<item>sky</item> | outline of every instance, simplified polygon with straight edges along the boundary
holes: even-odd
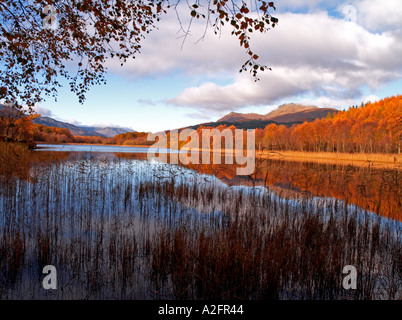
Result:
[[[230,112],[255,113],[266,114],[284,103],[297,103],[335,108],[340,110],[369,101],[374,101],[402,93],[402,0],[352,0],[348,1],[290,0],[277,0],[272,15],[279,19],[279,24],[264,34],[254,34],[251,43],[252,50],[259,55],[258,62],[273,69],[258,73],[260,80],[256,82],[250,73],[239,73],[241,66],[249,58],[236,38],[230,35],[232,29],[227,25],[218,36],[209,28],[203,40],[199,41],[205,30],[205,23],[192,23],[191,32],[184,42],[177,17],[173,11],[164,16],[157,25],[158,29],[153,31],[142,41],[142,53],[122,67],[118,61],[110,60],[106,65],[108,72],[106,85],[94,86],[87,94],[85,104],[80,104],[77,97],[66,87],[60,89],[57,101],[50,99],[37,106],[37,113],[77,125],[127,127],[137,131],[153,132],[184,127],[205,122],[215,121]],[[186,24],[186,18],[182,15],[182,22]]]

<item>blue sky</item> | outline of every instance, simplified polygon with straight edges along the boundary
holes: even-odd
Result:
[[[269,66],[273,69],[260,74],[261,81],[256,83],[249,73],[239,75],[239,69],[247,57],[235,38],[230,35],[231,30],[229,26],[217,37],[210,29],[203,40],[197,43],[205,27],[203,23],[193,24],[190,35],[183,45],[178,22],[174,13],[164,16],[158,26],[142,43],[142,54],[122,68],[116,60],[108,62],[107,85],[91,87],[84,105],[79,104],[75,95],[69,91],[68,86],[59,90],[58,101],[49,100],[39,105],[37,112],[74,124],[129,127],[138,131],[157,131],[177,128],[218,119],[231,111],[266,113],[283,103],[291,102],[316,105],[320,107],[333,107],[341,110],[364,101],[374,100],[402,93],[402,3],[398,0],[355,0],[351,1],[279,0],[274,2],[277,9],[273,14],[279,19],[279,25],[267,33],[253,37],[251,44],[260,57],[259,62]]]

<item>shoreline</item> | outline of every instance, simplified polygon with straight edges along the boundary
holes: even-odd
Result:
[[[149,148],[152,146],[150,145],[126,145],[110,144],[106,144],[96,143],[92,144],[88,143],[59,143],[55,142],[51,143],[45,142],[36,142],[37,146],[44,145],[74,145],[93,146],[106,146],[121,147],[140,148]]]
[[[283,151],[262,151],[256,150],[255,154],[256,158],[277,160],[294,161],[301,161],[322,163],[331,164],[338,164],[345,163],[356,166],[361,166],[365,165],[375,167],[392,167],[390,168],[402,167],[402,154],[364,153],[343,153],[321,152]],[[49,143],[37,142],[37,148],[41,145],[71,145],[104,146],[136,148],[151,148],[153,145],[128,145],[106,144],[67,143]],[[200,148],[193,151],[201,152],[204,151]],[[206,151],[213,152],[213,150],[204,150]],[[187,150],[184,147],[182,151]],[[221,153],[225,153],[223,149]]]

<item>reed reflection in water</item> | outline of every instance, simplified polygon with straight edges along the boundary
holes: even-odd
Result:
[[[299,187],[301,191],[282,197],[254,181],[269,181],[272,168],[263,174],[257,173],[255,179],[242,186],[228,185],[217,177],[178,166],[140,160],[145,156],[115,157],[98,154],[65,154],[58,159],[53,153],[51,161],[44,161],[42,152],[42,161],[36,159],[27,166],[27,175],[10,175],[1,179],[0,200],[0,261],[1,267],[0,298],[8,299],[205,299],[402,299],[401,259],[401,223],[397,220],[387,219],[337,198],[318,198]],[[49,264],[54,265],[58,273],[58,290],[44,290],[42,286],[42,267]],[[358,289],[346,290],[342,288],[343,269],[344,265],[354,265],[358,271]],[[225,178],[235,182],[237,178],[226,174]]]

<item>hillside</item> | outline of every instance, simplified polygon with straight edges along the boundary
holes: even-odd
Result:
[[[266,116],[267,115],[263,115],[255,113],[245,113],[247,114],[232,112],[227,115],[216,121],[217,122],[232,122],[251,121],[264,121]]]
[[[278,108],[268,113],[266,116],[267,117],[273,118],[279,116],[295,113],[302,111],[307,111],[307,110],[311,111],[319,109],[317,106],[311,105],[304,105],[292,103],[287,103],[289,104],[283,104],[279,106],[278,107]]]
[[[113,137],[116,135],[128,132],[133,132],[134,130],[130,128],[106,127],[101,127],[79,126],[73,125],[68,123],[59,121],[49,117],[39,117],[32,122],[43,125],[51,127],[62,128],[68,129],[75,136],[94,136],[109,137]]]
[[[212,128],[226,125],[227,127],[234,126],[238,129],[245,129],[243,130],[252,129],[262,129],[266,127],[267,125],[272,124],[276,124],[276,122],[267,120],[240,120],[238,121],[230,121],[212,122],[204,123],[192,126],[186,127],[192,129],[196,130],[201,127],[207,127]],[[179,131],[183,129],[185,128],[180,128]],[[289,123],[292,124],[296,124],[294,123]]]
[[[321,108],[315,107],[317,108],[297,111],[295,112],[284,113],[272,116],[268,116],[267,119],[279,123],[291,123],[309,121],[313,121],[316,119],[320,119],[324,118],[329,114],[337,114],[338,110],[330,108]]]
[[[245,114],[232,112],[218,120],[219,123],[225,122],[230,123],[236,123],[248,121],[267,121],[281,123],[295,123],[307,121],[313,121],[318,118],[326,117],[329,113],[333,114],[338,112],[338,110],[330,108],[318,108],[317,106],[307,105],[303,105],[290,103],[281,105],[276,109],[264,115],[255,113],[249,113]]]
[[[232,112],[214,122],[203,123],[187,127],[195,130],[202,126],[205,127],[216,127],[224,125],[228,126],[234,126],[239,129],[263,129],[270,124],[283,124],[289,127],[295,124],[300,124],[306,121],[312,121],[327,117],[328,113],[335,114],[339,111],[331,108],[319,108],[315,106],[290,103],[281,105],[276,109],[266,114],[248,113],[240,113]]]

